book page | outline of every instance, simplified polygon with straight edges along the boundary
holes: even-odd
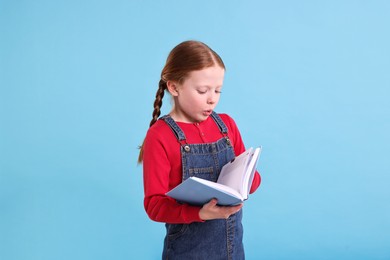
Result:
[[[204,184],[217,190],[219,190],[225,193],[233,196],[239,199],[242,199],[242,195],[232,188],[228,186],[218,183],[210,181],[196,177],[191,177],[192,179],[196,181]]]
[[[261,150],[261,148],[262,147],[254,149],[254,150],[250,157],[251,157],[248,164],[247,172],[245,173],[243,183],[242,190],[240,190],[240,192],[243,196],[244,199],[247,199],[253,180],[256,170],[257,165]]]
[[[252,149],[253,148],[249,148],[249,149],[238,156],[232,161],[223,166],[219,177],[217,182],[221,184],[229,187],[233,189],[242,195],[240,192],[242,189],[245,174],[247,170],[249,159]]]

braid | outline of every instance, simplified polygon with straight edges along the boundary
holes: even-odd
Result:
[[[152,119],[149,126],[150,127],[157,121],[159,116],[160,116],[161,112],[162,101],[165,93],[165,89],[167,88],[166,82],[161,79],[159,83],[159,87],[156,93],[156,98],[154,102],[154,110],[152,114]]]
[[[149,125],[150,128],[158,119],[161,113],[161,110],[162,102],[165,92],[166,87],[167,89],[167,85],[165,81],[161,79],[159,82],[159,86],[157,91],[156,94],[156,98],[153,105],[154,106],[154,110],[152,114],[152,119]],[[138,163],[142,163],[143,159],[143,151],[144,141],[140,147],[139,146],[140,151],[138,159]]]

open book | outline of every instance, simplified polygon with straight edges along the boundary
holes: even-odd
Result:
[[[261,148],[250,148],[222,167],[218,180],[214,182],[196,177],[190,177],[166,194],[167,195],[181,202],[197,205],[203,205],[215,197],[218,201],[218,205],[234,205],[239,204],[248,198],[248,196],[254,177],[259,156],[260,156]]]

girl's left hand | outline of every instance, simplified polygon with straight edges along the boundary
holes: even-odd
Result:
[[[216,199],[212,199],[211,201],[203,205],[203,206],[199,212],[199,217],[203,220],[221,219],[225,219],[229,218],[229,216],[236,213],[242,208],[243,204],[241,204],[234,206],[218,206],[217,203],[218,202]]]

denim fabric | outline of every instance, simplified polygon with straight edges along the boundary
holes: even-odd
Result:
[[[163,259],[206,259],[210,260],[219,259],[230,259],[239,260],[244,259],[242,218],[242,210],[226,219],[209,220],[202,223],[197,222],[189,224],[166,224],[166,228],[167,232],[164,240]],[[222,166],[224,165],[235,157],[233,148],[227,136],[227,128],[220,117],[214,111],[211,116],[219,127],[222,137],[217,142],[204,144],[187,144],[184,133],[169,115],[161,118],[170,126],[181,145],[183,180],[193,176],[213,181],[217,181]]]

